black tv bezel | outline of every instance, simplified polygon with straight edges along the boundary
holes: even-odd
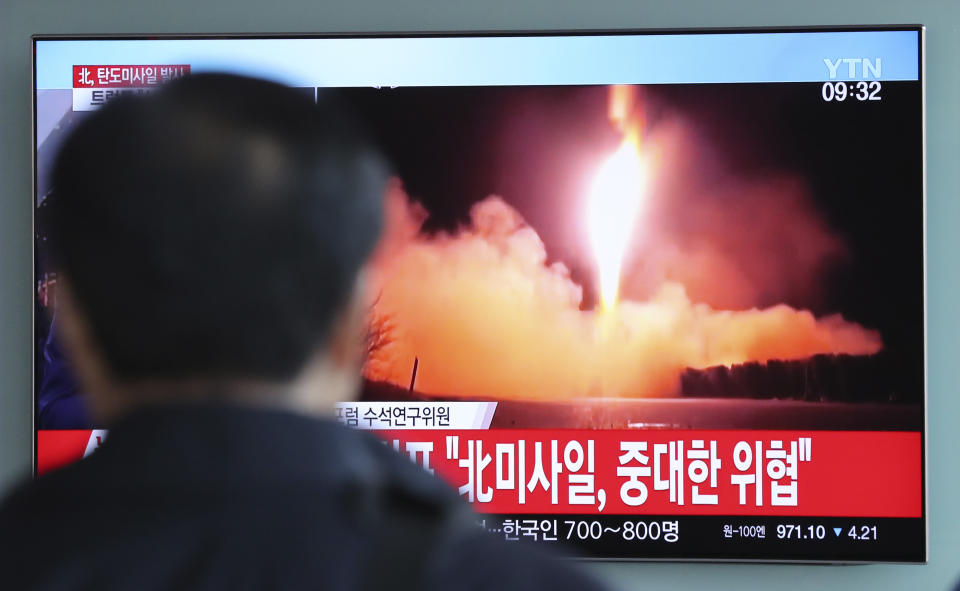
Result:
[[[31,345],[31,456],[32,475],[36,478],[37,462],[36,452],[38,432],[36,421],[36,347],[35,340],[37,295],[36,282],[36,230],[35,219],[38,183],[37,175],[36,100],[37,93],[36,44],[43,41],[154,40],[200,40],[215,39],[238,40],[273,39],[352,39],[488,37],[548,37],[615,36],[703,35],[724,34],[914,31],[918,33],[918,81],[921,86],[922,156],[923,292],[924,389],[923,396],[923,430],[921,434],[921,462],[922,512],[925,542],[922,561],[896,561],[860,560],[850,561],[770,559],[660,558],[576,558],[577,560],[623,562],[777,563],[790,564],[928,564],[929,558],[928,472],[927,466],[928,422],[928,366],[927,237],[926,227],[927,207],[926,86],[925,50],[926,27],[921,24],[879,24],[875,25],[858,25],[788,26],[597,29],[568,29],[468,30],[345,32],[310,33],[304,32],[263,33],[203,33],[121,34],[113,33],[91,34],[31,34],[31,162],[32,170],[31,211]]]

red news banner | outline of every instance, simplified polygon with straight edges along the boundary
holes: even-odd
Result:
[[[186,75],[190,73],[190,65],[185,64],[167,65],[73,65],[73,88],[124,88],[150,86],[159,84]]]
[[[921,433],[896,432],[621,430],[497,430],[397,430],[376,432],[388,444],[456,487],[480,514],[592,514],[823,516],[862,517],[922,517]],[[38,431],[37,470],[42,473],[94,452],[107,433],[103,431]]]
[[[737,431],[680,431],[505,430],[473,431],[400,430],[377,432],[398,450],[455,485],[480,513],[508,513],[817,516],[874,517],[922,517],[921,433],[917,432]]]
[[[161,84],[190,73],[190,65],[183,64],[135,65],[73,65],[73,111],[89,111],[97,109],[108,101],[122,94],[146,94],[151,92]]]

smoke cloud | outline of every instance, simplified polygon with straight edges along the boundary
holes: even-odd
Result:
[[[365,371],[368,378],[407,387],[415,357],[419,359],[416,391],[439,396],[532,399],[565,399],[589,396],[620,397],[670,396],[676,393],[683,369],[775,359],[800,359],[821,353],[873,354],[883,348],[880,334],[837,316],[820,317],[785,305],[734,310],[719,309],[706,298],[692,298],[685,280],[697,291],[716,289],[719,276],[695,272],[696,267],[712,269],[714,252],[705,247],[697,260],[696,249],[660,247],[651,257],[664,272],[653,279],[625,276],[626,284],[633,286],[614,309],[603,312],[583,309],[583,291],[562,263],[549,263],[543,241],[515,209],[495,195],[473,205],[469,224],[452,233],[430,234],[420,231],[429,213],[408,198],[398,181],[387,192],[387,232],[371,267],[371,284],[378,295],[374,309],[374,329],[380,332],[380,345],[370,355]],[[799,196],[792,210],[789,206],[770,219],[740,219],[728,232],[751,224],[779,240],[775,225],[782,221],[812,220]],[[707,294],[715,299],[739,304],[756,300],[756,293],[735,286],[776,280],[776,271],[768,270],[736,283],[728,295]],[[717,214],[730,225],[763,195],[753,190],[748,197],[738,198],[736,212]],[[810,255],[814,261],[838,246],[824,229],[821,251]],[[693,220],[675,232],[680,236],[708,223]],[[634,266],[642,264],[643,248],[635,250]]]
[[[844,262],[848,254],[845,243],[830,229],[812,205],[805,181],[796,175],[779,170],[732,172],[722,153],[717,152],[680,117],[672,117],[660,123],[645,140],[644,149],[655,163],[656,173],[648,194],[649,202],[628,257],[622,287],[626,296],[642,301],[654,295],[666,281],[683,284],[690,299],[722,309],[745,309],[770,306],[783,301],[803,302],[808,306],[818,302],[822,274],[836,263]]]

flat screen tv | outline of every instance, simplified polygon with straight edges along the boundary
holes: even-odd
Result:
[[[34,37],[35,225],[35,470],[40,474],[93,452],[109,434],[86,413],[84,389],[72,377],[56,337],[56,276],[48,265],[45,209],[52,159],[75,124],[117,94],[152,92],[165,81],[199,72],[232,72],[274,79],[314,96],[319,87],[340,87],[396,167],[385,201],[387,231],[369,271],[377,296],[361,399],[340,403],[334,418],[353,428],[375,430],[385,442],[449,483],[476,509],[478,526],[507,541],[562,547],[579,557],[618,559],[859,562],[924,562],[927,558],[925,474],[925,188],[923,27],[917,26],[790,29],[417,34]]]

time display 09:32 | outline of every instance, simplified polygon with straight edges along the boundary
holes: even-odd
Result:
[[[861,101],[881,101],[881,83],[878,81],[870,81],[848,82],[838,81],[836,82],[825,82],[822,87],[821,92],[823,100],[827,102],[843,102],[849,98]]]

